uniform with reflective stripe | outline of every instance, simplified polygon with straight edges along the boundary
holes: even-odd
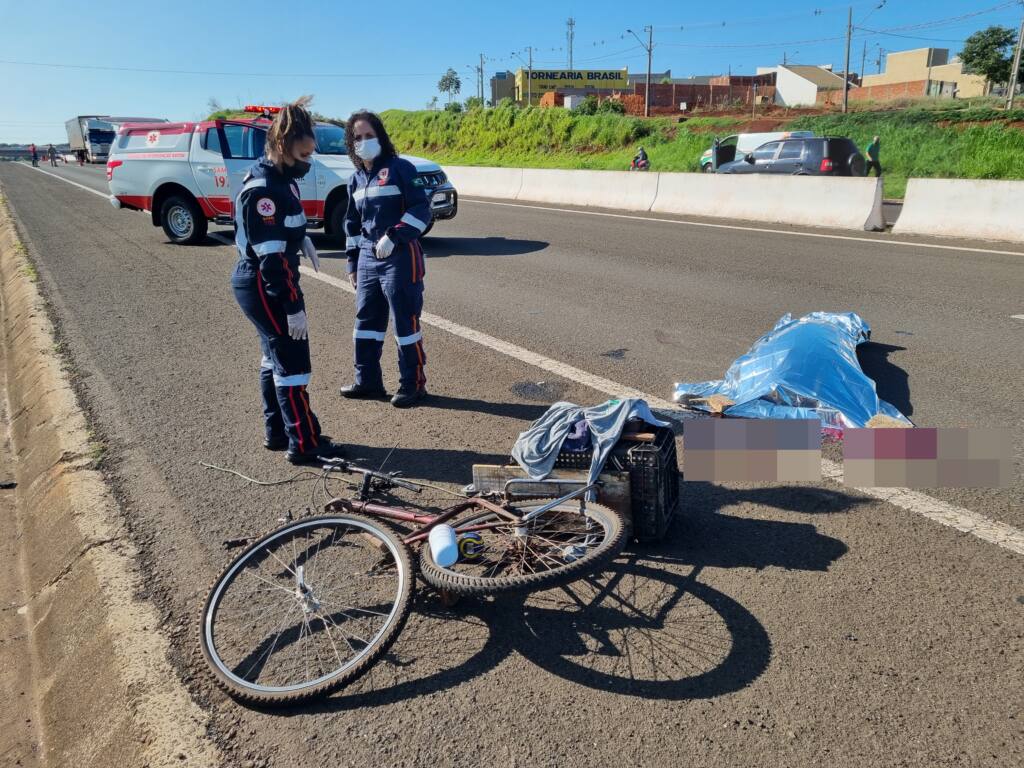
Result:
[[[423,388],[426,381],[424,368],[426,360],[419,320],[423,304],[424,257],[419,238],[431,221],[430,205],[425,189],[415,184],[417,173],[412,164],[400,158],[377,158],[369,171],[358,166],[349,182],[349,200],[345,220],[346,251],[349,273],[357,272],[357,309],[354,333],[355,378],[357,384],[372,389],[383,388],[380,360],[390,315],[394,318],[394,333],[398,348],[401,389],[406,391]],[[374,247],[386,235],[395,245],[389,258],[377,260]]]
[[[300,452],[316,451],[320,438],[320,425],[311,407],[306,389],[311,377],[309,340],[294,340],[287,334],[287,315],[303,311],[305,307],[299,283],[299,250],[305,234],[306,221],[297,185],[284,177],[264,158],[247,173],[235,203],[236,239],[239,256],[231,281],[237,303],[258,332],[261,351],[259,373],[266,439],[276,441],[287,436],[290,450]]]

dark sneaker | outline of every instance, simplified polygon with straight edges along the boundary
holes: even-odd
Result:
[[[399,389],[391,400],[391,404],[397,408],[408,408],[413,406],[427,396],[427,392],[424,388],[413,390],[407,390]]]
[[[387,393],[382,387],[378,388],[372,388],[356,384],[341,386],[340,393],[342,397],[350,399],[383,399],[387,397]]]
[[[304,452],[294,451],[289,449],[285,455],[286,460],[295,465],[323,464],[331,459],[343,457],[344,451],[341,445],[321,436],[318,446]]]
[[[288,442],[287,437],[283,436],[277,437],[268,437],[263,441],[264,448],[270,451],[282,451],[288,449]]]

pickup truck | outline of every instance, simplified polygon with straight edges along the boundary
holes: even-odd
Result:
[[[233,224],[234,191],[240,189],[243,175],[263,153],[269,121],[264,118],[122,125],[111,150],[106,169],[113,207],[150,213],[153,225],[162,227],[170,241],[177,244],[195,244],[205,239],[209,223]],[[343,223],[347,202],[347,182],[354,169],[346,153],[344,128],[329,122],[315,125],[317,145],[310,172],[298,183],[309,227],[323,226],[328,235],[344,240]],[[425,187],[431,200],[433,218],[424,234],[428,233],[437,219],[453,219],[458,209],[458,194],[439,165],[423,158],[403,156],[418,169],[418,183]]]

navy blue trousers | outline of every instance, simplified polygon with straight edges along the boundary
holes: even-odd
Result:
[[[423,345],[420,320],[423,304],[423,281],[424,263],[423,252],[417,240],[405,245],[397,245],[389,259],[378,260],[369,252],[360,253],[357,271],[356,315],[354,333],[355,384],[369,388],[384,388],[380,362],[390,314],[394,324],[394,333],[397,343],[401,390],[410,391],[424,388],[426,383],[425,369],[426,357]]]
[[[250,268],[237,268],[232,278],[232,286],[237,301],[243,312],[255,327],[259,337],[261,350],[260,377],[266,439],[274,441],[287,436],[290,450],[304,453],[318,448],[321,430],[318,420],[310,405],[307,389],[311,376],[310,352],[308,340],[294,340],[288,335],[286,314],[281,306],[265,293],[263,283],[257,272]]]

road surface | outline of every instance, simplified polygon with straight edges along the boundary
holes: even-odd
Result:
[[[177,669],[214,718],[213,736],[244,765],[426,764],[581,765],[630,764],[856,766],[1019,765],[1024,757],[1024,556],[888,503],[826,481],[817,486],[682,483],[682,516],[664,543],[630,549],[609,572],[590,582],[520,600],[466,601],[446,612],[426,592],[389,659],[355,687],[296,713],[273,715],[240,708],[211,687],[197,652],[195,618],[210,582],[228,556],[222,541],[260,534],[284,512],[309,505],[310,485],[258,487],[199,466],[202,460],[267,480],[292,474],[279,455],[262,451],[257,386],[258,344],[228,290],[235,250],[216,238],[192,248],[171,246],[145,215],[115,210],[98,195],[20,165],[0,164],[0,184],[19,222],[53,310],[81,397],[106,448],[105,469],[143,552],[153,598],[167,614]],[[781,228],[734,228],[465,200],[455,221],[440,223],[427,243],[427,310],[450,322],[659,398],[670,399],[673,382],[716,378],[785,312],[857,311],[871,323],[874,341],[862,355],[882,394],[922,426],[1010,426],[1018,481],[1010,489],[930,491],[925,495],[1015,527],[1024,527],[1022,367],[1024,256],[1011,247]],[[315,370],[311,398],[327,431],[356,457],[378,463],[397,445],[387,466],[455,487],[469,481],[472,463],[503,461],[516,435],[554,399],[598,403],[608,396],[460,334],[426,328],[430,402],[411,412],[339,399],[336,387],[350,380],[353,297],[335,285],[304,276]],[[53,173],[94,190],[106,191],[102,168],[66,167]],[[344,278],[344,259],[323,236],[315,236],[327,276]],[[396,368],[388,345],[384,373],[393,388]]]

